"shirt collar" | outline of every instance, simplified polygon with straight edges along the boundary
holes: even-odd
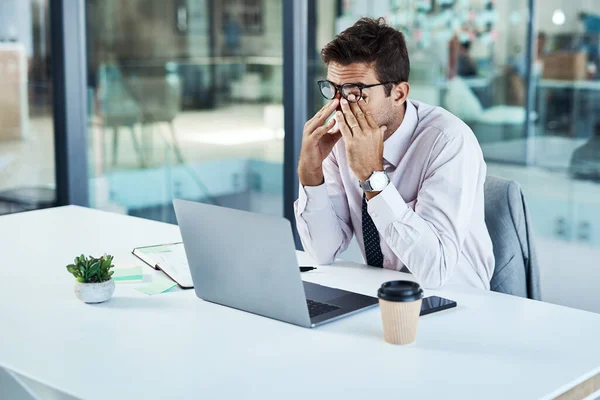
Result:
[[[395,167],[397,167],[409,147],[411,138],[418,124],[418,118],[416,109],[413,103],[409,99],[406,102],[406,111],[402,123],[398,128],[384,143],[384,159]]]

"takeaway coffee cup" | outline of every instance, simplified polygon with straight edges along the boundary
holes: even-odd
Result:
[[[405,281],[390,281],[384,283],[378,291],[378,295],[383,325],[385,341],[392,344],[409,344],[415,342],[421,306],[423,295],[423,291],[417,282]]]

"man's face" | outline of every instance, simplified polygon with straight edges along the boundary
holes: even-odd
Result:
[[[373,68],[367,64],[361,63],[356,63],[344,66],[336,63],[330,63],[328,66],[327,80],[338,85],[342,85],[348,83],[353,83],[367,85],[380,83]],[[393,119],[393,101],[391,96],[386,96],[385,87],[383,85],[374,87],[362,89],[362,97],[368,105],[373,114],[375,120],[380,126],[389,124]],[[336,96],[341,100],[341,96],[339,91]],[[340,112],[342,107],[337,107]]]

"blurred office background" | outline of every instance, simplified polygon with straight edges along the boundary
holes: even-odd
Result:
[[[541,264],[543,300],[600,313],[600,264],[600,48],[600,14],[595,0],[185,0],[0,0],[0,215],[73,202],[105,210],[175,223],[171,200],[176,197],[288,217],[295,186],[294,174],[300,131],[296,118],[311,115],[323,104],[315,82],[327,73],[318,56],[322,46],[362,16],[381,16],[407,36],[411,61],[411,98],[446,108],[464,120],[474,131],[485,153],[489,174],[516,180],[525,190],[531,213],[537,250]],[[83,74],[87,81],[77,99],[56,102],[74,77],[64,74],[66,62],[78,54],[70,37],[55,38],[68,16],[70,3],[83,5],[81,14],[70,16],[82,24]],[[75,130],[59,121],[84,109],[84,123]],[[61,195],[65,171],[71,172],[70,197]],[[80,156],[86,161],[83,168],[66,160]],[[355,245],[345,255],[351,259],[358,257]],[[73,148],[73,137],[81,138],[78,147]]]

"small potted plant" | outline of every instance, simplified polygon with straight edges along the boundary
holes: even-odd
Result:
[[[106,254],[99,258],[95,258],[91,256],[88,258],[83,255],[75,258],[74,263],[67,265],[67,269],[77,280],[75,287],[75,293],[78,298],[86,303],[98,303],[103,302],[111,298],[114,293],[115,287],[114,281],[111,277],[115,271],[111,271],[112,266],[113,256]]]

